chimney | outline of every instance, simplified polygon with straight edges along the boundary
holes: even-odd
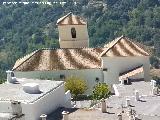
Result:
[[[118,120],[122,120],[122,114],[120,112],[118,115],[117,113],[118,119]]]
[[[130,105],[130,99],[126,99],[126,107],[129,107]]]
[[[11,103],[12,111],[13,116],[14,115],[21,116],[22,114],[22,110],[21,103],[17,101],[12,101]]]
[[[139,95],[139,91],[135,90],[135,101],[139,101],[140,99]]]
[[[69,120],[69,112],[65,111],[62,112],[63,118],[62,120]]]
[[[102,98],[101,103],[102,107],[101,105],[101,109],[102,113],[105,113],[106,111],[106,102],[104,98]]]
[[[7,72],[6,70],[7,76],[7,83],[13,83],[17,82],[16,76],[15,78],[14,75],[13,71],[8,70]]]
[[[40,116],[41,120],[46,120],[47,116],[48,115],[43,114]]]

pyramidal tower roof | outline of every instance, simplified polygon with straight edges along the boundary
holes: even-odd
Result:
[[[149,53],[147,52],[137,44],[136,43],[132,41],[128,38],[124,36],[120,36],[122,37],[117,38],[111,42],[104,46],[107,49],[105,50],[104,50],[100,56],[102,57],[104,56],[111,57],[118,56],[122,57],[133,56],[149,56]]]
[[[66,15],[57,20],[57,25],[86,25],[87,23],[84,19],[76,15],[75,15],[71,12]]]

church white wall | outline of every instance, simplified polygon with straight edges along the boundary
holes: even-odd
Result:
[[[24,115],[25,113],[25,120],[38,120],[40,119],[40,115],[43,114],[49,114],[55,110],[59,107],[63,107],[64,106],[65,98],[64,84],[60,86],[51,92],[50,92],[46,95],[42,97],[36,101],[32,103],[22,103],[22,111]]]
[[[59,37],[60,47],[63,48],[75,48],[79,46],[80,47],[88,47],[89,45],[89,38],[88,34],[87,25],[61,25],[63,26],[58,26],[59,33]],[[76,30],[76,38],[72,38],[71,31],[71,29],[73,26]]]
[[[38,71],[22,72],[18,72],[16,71],[14,72],[16,77],[19,78],[30,78],[45,79],[60,80],[60,75],[65,75],[66,78],[72,76],[76,76],[85,80],[86,80],[88,88],[86,92],[86,94],[92,93],[91,92],[93,88],[96,83],[96,77],[100,78],[99,79],[99,82],[103,82],[103,73],[101,69],[84,69],[82,70],[66,70],[50,71]]]
[[[108,84],[109,84],[110,88],[113,84],[115,84],[119,83],[119,73],[129,70],[131,68],[133,68],[140,65],[143,65],[144,71],[144,77],[145,81],[150,81],[149,71],[150,69],[149,57],[102,57],[102,62],[103,60],[102,64],[103,68],[107,68],[107,73],[106,71],[102,72],[104,73],[104,81]]]

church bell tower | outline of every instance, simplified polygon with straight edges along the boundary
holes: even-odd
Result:
[[[71,13],[70,13],[65,16],[59,19],[58,19],[57,23],[59,32],[59,38],[60,48],[78,48],[89,47],[89,39],[87,27],[87,22],[85,20],[78,16],[74,15]]]

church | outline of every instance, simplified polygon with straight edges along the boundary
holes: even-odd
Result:
[[[89,48],[89,37],[87,27],[87,22],[81,17],[70,13],[57,20],[57,24],[59,33],[59,40],[60,48],[58,49],[50,48],[40,49],[33,52],[17,60],[12,70],[17,78],[40,79],[48,79],[58,81],[64,80],[68,77],[75,76],[86,80],[88,88],[87,93],[89,93],[98,82],[102,82],[108,84],[111,89],[113,85],[118,83],[123,82],[128,78],[137,80],[140,79],[144,79],[144,81],[150,81],[149,73],[150,69],[149,53],[138,44],[132,40],[124,36],[119,37],[107,44],[102,47],[93,48]]]

